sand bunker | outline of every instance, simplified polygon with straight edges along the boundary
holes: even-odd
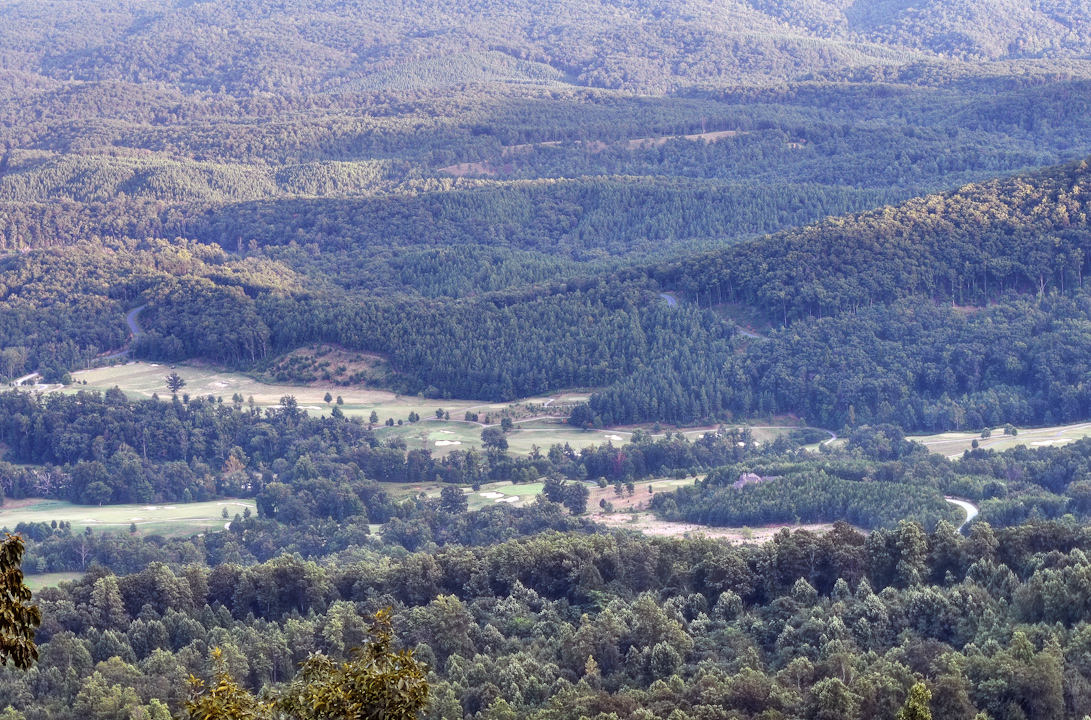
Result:
[[[482,492],[478,494],[481,496],[490,499],[494,499],[506,497],[502,493],[496,492]]]
[[[1044,446],[1050,446],[1058,444],[1062,444],[1072,442],[1075,440],[1071,438],[1061,438],[1059,439],[1054,439],[1032,442],[1031,445],[1039,447]]]
[[[519,497],[515,496],[507,497],[500,498],[495,500],[495,502],[500,503],[514,503],[519,501]]]
[[[440,440],[435,442],[435,445],[440,447],[445,446],[453,446],[462,445],[461,441],[456,441]]]
[[[620,441],[623,439],[621,436],[612,434],[610,435],[606,435],[605,437],[610,440],[615,440]]]

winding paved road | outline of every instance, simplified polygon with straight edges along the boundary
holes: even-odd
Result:
[[[134,340],[142,333],[136,321],[137,317],[142,310],[146,308],[146,305],[142,305],[133,309],[127,314],[126,319]]]
[[[979,514],[979,510],[976,506],[966,501],[946,496],[944,498],[947,502],[960,507],[965,511],[967,516],[965,520],[955,531],[960,531],[964,527],[975,517]]]
[[[137,323],[137,317],[142,310],[146,308],[146,304],[131,310],[126,316],[126,320],[132,335],[132,340],[135,340],[142,332]],[[127,349],[99,357],[99,360],[109,360],[127,357],[131,351]]]

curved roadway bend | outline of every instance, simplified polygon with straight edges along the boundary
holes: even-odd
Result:
[[[132,335],[132,340],[135,340],[142,333],[136,321],[137,316],[147,305],[143,305],[133,309],[126,315],[126,320]],[[131,351],[127,349],[99,357],[99,360],[108,360],[127,357]]]
[[[964,527],[979,514],[979,509],[969,502],[945,496],[944,498],[947,502],[958,506],[964,510],[967,516],[965,520],[956,530],[956,532],[960,531]]]
[[[677,299],[670,295],[665,293],[660,293],[660,297],[662,297],[667,303],[669,307],[675,307],[678,303]]]
[[[142,310],[146,308],[146,305],[142,305],[133,309],[127,314],[126,319],[134,340],[142,333],[136,321],[137,316]]]

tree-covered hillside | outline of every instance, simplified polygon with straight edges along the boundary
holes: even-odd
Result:
[[[21,535],[0,546],[0,660],[0,720],[912,720],[1076,720],[1090,716],[1091,441],[1064,436],[1019,446],[1017,426],[1091,421],[1091,88],[1091,9],[1086,0],[715,0],[430,0],[13,1],[0,3],[0,381],[15,384],[0,394],[0,525]],[[76,371],[131,358],[200,363],[266,380],[319,384],[327,407],[315,418],[288,388],[275,406],[191,391],[172,373],[169,396],[136,400],[117,388],[90,392]],[[435,416],[363,420],[337,396],[346,385],[391,391],[439,406]],[[223,504],[221,524],[162,537],[144,516],[198,502]],[[906,432],[1005,432],[1005,453],[979,446],[944,458]],[[441,409],[454,397],[481,401],[463,419]],[[318,354],[334,346],[340,367],[322,377]]]
[[[1091,36],[1083,4],[1013,2],[1000,11],[969,2],[910,4],[873,1],[847,5],[829,2],[722,2],[712,5],[681,1],[645,6],[606,1],[589,4],[566,2],[415,3],[400,5],[374,1],[348,6],[324,2],[291,2],[272,7],[244,0],[197,4],[64,2],[41,6],[18,3],[6,5],[0,54],[9,73],[34,73],[58,82],[118,80],[245,96],[257,93],[290,94],[297,92],[425,89],[469,83],[553,84],[570,83],[660,92],[682,86],[759,84],[917,61],[1053,58],[1061,60],[1086,57]]]
[[[585,206],[590,190],[549,188],[553,204],[526,205],[532,194],[465,195],[462,199],[495,218],[513,218],[494,236],[469,231],[455,193],[436,197],[428,213],[408,214],[418,201],[378,200],[348,205],[352,214],[331,216],[318,204],[292,215],[300,240],[278,245],[277,203],[257,217],[270,234],[231,253],[206,244],[100,241],[24,254],[6,260],[5,301],[14,311],[4,329],[8,378],[43,366],[56,376],[123,340],[125,307],[147,304],[142,320],[146,331],[132,349],[139,356],[175,360],[198,356],[236,367],[256,367],[305,343],[326,342],[387,356],[393,366],[392,387],[405,392],[508,400],[575,386],[601,388],[572,422],[587,425],[662,420],[681,423],[794,413],[826,427],[889,421],[910,429],[974,429],[1006,423],[1046,423],[1086,419],[1091,411],[1085,389],[1086,297],[1082,282],[1089,248],[1087,164],[1082,162],[1023,177],[978,184],[876,211],[834,219],[760,239],[647,265],[659,253],[635,227],[628,239],[602,218],[587,225],[600,230],[602,246],[591,251],[586,241],[549,239],[556,208]],[[378,228],[395,229],[404,221],[407,237],[431,228],[461,229],[466,239],[447,249],[440,234],[403,255],[386,244]],[[743,310],[768,323],[757,338],[739,334],[731,319]],[[64,306],[81,322],[60,324],[45,345],[40,325]],[[661,222],[646,211],[668,195],[632,195],[633,215]],[[660,296],[672,290],[683,302],[674,308]],[[49,312],[39,309],[47,301],[60,303]],[[353,222],[368,215],[376,225]]]

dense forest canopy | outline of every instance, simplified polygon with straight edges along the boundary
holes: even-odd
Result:
[[[1014,442],[1020,428],[1091,420],[1091,78],[1091,10],[1086,1],[765,0],[329,2],[62,0],[0,3],[0,382],[0,449],[0,524],[21,536],[4,544],[0,645],[19,648],[16,665],[0,667],[0,720],[365,717],[389,720],[1050,720],[1090,716],[1091,441],[1062,430],[1039,446]],[[326,392],[320,417],[284,388],[276,405],[194,392],[175,373],[162,397],[83,387],[77,371],[134,358],[204,366]],[[161,535],[149,527],[11,514],[25,504],[80,513],[224,503],[222,521],[202,532]],[[434,416],[366,420],[341,402],[344,389],[390,391],[439,406]],[[1004,453],[980,445],[946,458],[906,433],[1004,433]],[[526,452],[510,408],[561,415]],[[331,348],[347,367],[323,378],[317,348]],[[449,397],[493,404],[451,419]],[[486,487],[511,489],[518,504],[482,502]],[[564,391],[575,400],[507,403]],[[478,434],[481,444],[428,439]]]

